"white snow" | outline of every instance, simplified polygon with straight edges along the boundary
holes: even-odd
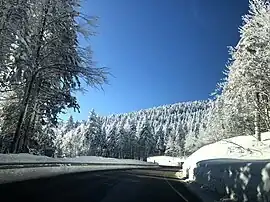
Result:
[[[240,201],[264,201],[265,198],[270,199],[270,151],[270,132],[262,133],[262,140],[260,143],[255,137],[249,136],[240,136],[223,140],[215,143],[204,146],[195,152],[184,162],[183,169],[183,175],[188,176],[190,180],[194,181],[200,185],[204,185],[209,189],[218,193],[223,196],[227,195],[231,198],[236,198]]]
[[[63,159],[67,162],[82,163],[98,163],[119,164],[131,164],[146,165],[150,165],[149,162],[142,161],[138,160],[130,159],[123,159],[109,158],[94,156],[79,156],[75,158],[67,158]]]
[[[220,159],[219,162],[224,162],[222,161],[228,162],[228,158],[232,161],[239,161],[236,159],[247,159],[251,160],[264,159],[270,159],[270,132],[262,133],[262,140],[260,143],[254,136],[239,136],[227,139],[222,140],[218,142],[204,146],[189,156],[185,161],[183,165],[183,172],[184,176],[189,176],[189,180],[194,180],[193,169],[197,167],[197,162],[204,160],[216,159]],[[221,160],[226,158],[227,160]]]
[[[0,154],[0,163],[25,163],[48,162],[57,162],[57,159],[52,158],[45,156],[39,156],[25,153],[21,153],[19,154]]]
[[[185,159],[185,158],[176,157],[166,156],[152,156],[154,157],[149,157],[147,158],[147,162],[157,163],[158,165],[167,166],[181,166]]]
[[[11,163],[62,163],[83,163],[104,164],[121,164],[148,165],[152,165],[148,163],[143,161],[142,161],[130,159],[121,159],[109,158],[93,156],[81,156],[74,158],[53,158],[45,156],[40,156],[29,154],[22,153],[20,154],[0,154],[0,164]]]

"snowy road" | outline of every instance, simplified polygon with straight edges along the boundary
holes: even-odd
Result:
[[[174,172],[165,168],[159,169],[137,169],[129,170],[107,171],[101,171],[81,173],[77,173],[47,178],[0,185],[0,194],[2,201],[58,201],[56,202],[67,201],[115,202],[113,201],[122,202],[126,201],[131,202],[148,202],[152,201],[157,202],[174,202],[172,201],[180,202],[195,201],[199,202],[200,200],[194,195],[180,182],[172,177]]]

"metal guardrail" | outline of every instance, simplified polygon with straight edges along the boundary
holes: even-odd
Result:
[[[137,166],[152,167],[156,167],[159,165],[155,164],[140,164],[122,163],[118,163],[94,162],[93,163],[89,162],[90,163],[85,162],[81,163],[82,162],[13,162],[11,163],[0,163],[0,169],[9,169],[24,168],[43,167],[51,167],[70,166],[91,166],[89,165],[98,166],[106,166],[104,165],[113,166]]]

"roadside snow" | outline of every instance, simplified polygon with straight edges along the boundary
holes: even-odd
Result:
[[[147,158],[147,162],[156,163],[159,165],[164,166],[181,166],[182,164],[185,160],[185,158],[176,157],[166,156],[152,156],[154,157],[149,157]]]
[[[57,159],[52,158],[45,156],[39,156],[25,153],[21,153],[19,154],[0,154],[0,163],[24,163],[41,162],[57,162]]]
[[[218,161],[222,162],[223,161],[228,162],[228,157],[232,161],[238,161],[238,159],[247,159],[251,160],[264,159],[270,159],[270,132],[262,133],[262,140],[260,143],[256,138],[252,136],[239,136],[227,139],[222,140],[218,142],[204,146],[189,156],[185,161],[183,165],[183,176],[189,176],[189,180],[194,180],[194,175],[193,170],[197,167],[197,163],[202,160],[221,159]]]
[[[236,199],[239,201],[270,201],[270,133],[268,132],[262,134],[262,141],[260,142],[251,136],[240,136],[223,140],[215,143],[204,146],[195,152],[184,162],[183,169],[183,176],[188,176],[188,181],[195,181],[200,186],[202,185],[212,191],[214,191],[221,196],[228,196],[232,199]]]
[[[123,164],[150,165],[149,163],[142,161],[130,159],[121,159],[109,158],[93,156],[81,156],[74,158],[53,158],[45,156],[40,156],[22,153],[20,154],[0,154],[0,165],[6,164],[19,163],[23,164],[24,163],[34,163],[32,164],[39,163],[60,163],[58,164],[65,163],[84,163],[103,164]]]
[[[70,158],[65,158],[64,160],[65,162],[82,163],[100,163],[117,164],[131,164],[146,165],[150,165],[150,164],[144,161],[137,160],[131,159],[123,159],[109,158],[94,156],[78,156],[80,157]]]

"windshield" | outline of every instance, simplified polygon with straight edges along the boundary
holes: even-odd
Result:
[[[0,5],[0,166],[0,183],[2,174],[4,183],[20,179],[47,177],[53,172],[60,173],[110,169],[137,168],[136,172],[114,174],[119,178],[123,175],[126,180],[132,175],[163,179],[173,189],[178,186],[168,181],[176,181],[182,186],[184,182],[189,194],[185,195],[179,189],[175,193],[184,200],[189,201],[192,194],[205,198],[199,193],[206,193],[201,185],[222,197],[240,200],[262,200],[269,195],[269,174],[268,161],[270,150],[270,117],[269,113],[270,79],[270,0],[203,0],[139,0],[115,1],[45,0],[41,1],[29,0],[1,0]],[[188,184],[179,179],[193,182]]]

